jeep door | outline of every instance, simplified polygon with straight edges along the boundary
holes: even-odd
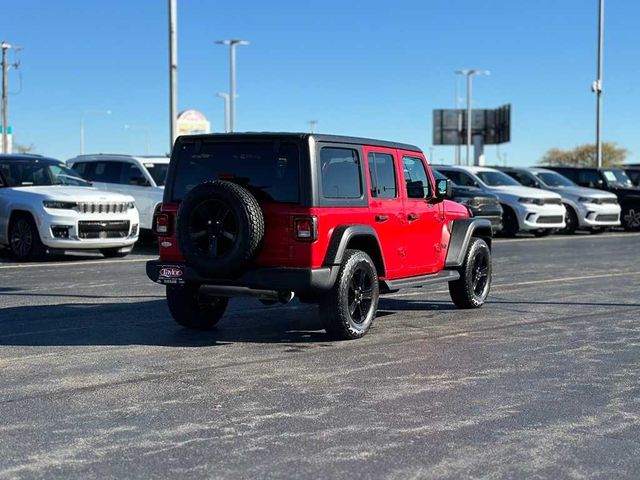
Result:
[[[365,148],[369,175],[369,211],[371,218],[371,224],[376,230],[384,258],[387,278],[398,278],[406,275],[403,271],[406,261],[407,249],[406,226],[404,204],[398,184],[400,178],[396,153],[394,149],[378,147]]]
[[[398,155],[401,156],[403,176],[408,245],[407,266],[411,276],[422,275],[439,271],[442,267],[443,257],[442,253],[443,249],[441,244],[444,221],[443,204],[430,202],[434,192],[434,182],[427,168],[425,159],[422,155],[415,152],[408,152],[398,151]]]

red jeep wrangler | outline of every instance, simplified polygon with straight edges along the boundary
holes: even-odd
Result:
[[[321,320],[328,333],[340,339],[360,338],[368,331],[375,317],[380,294],[447,281],[452,300],[460,308],[474,308],[483,305],[491,284],[491,226],[489,220],[470,218],[466,208],[446,199],[451,189],[447,179],[435,183],[423,153],[416,146],[361,138],[301,133],[241,133],[178,137],[173,150],[161,209],[154,217],[154,229],[159,238],[160,259],[146,263],[148,278],[166,286],[167,303],[172,316],[180,325],[196,328],[210,328],[222,317],[231,296],[253,296],[265,303],[287,302],[297,295],[302,302],[319,304]]]

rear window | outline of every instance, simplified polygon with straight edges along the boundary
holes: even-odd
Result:
[[[173,201],[181,201],[188,191],[203,182],[214,180],[225,180],[234,182],[248,189],[260,202],[271,203],[299,203],[299,148],[294,142],[196,142],[192,143],[182,143],[179,148],[176,171],[172,191]]]
[[[144,165],[147,170],[152,177],[157,186],[164,186],[165,184],[169,163],[145,163]]]

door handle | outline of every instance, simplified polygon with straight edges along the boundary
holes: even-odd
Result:
[[[389,217],[386,215],[376,215],[375,217],[375,221],[378,222],[382,222],[387,221]]]
[[[411,221],[417,220],[419,217],[419,215],[415,214],[409,214],[408,216],[408,220]]]

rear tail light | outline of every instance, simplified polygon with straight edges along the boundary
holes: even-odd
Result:
[[[296,240],[301,241],[307,241],[311,242],[317,240],[317,217],[313,216],[307,217],[298,217],[294,218],[294,235]]]
[[[153,221],[153,233],[159,236],[170,236],[172,232],[172,227],[171,216],[167,213],[155,213]]]

